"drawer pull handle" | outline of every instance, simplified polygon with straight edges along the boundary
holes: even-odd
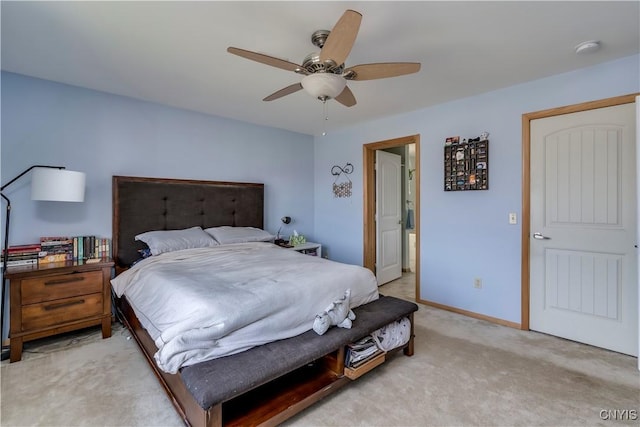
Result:
[[[45,286],[57,285],[62,284],[77,282],[85,280],[84,279],[84,277],[73,277],[75,278],[63,279],[53,280],[45,282]]]
[[[78,300],[62,303],[56,304],[52,304],[44,306],[44,309],[48,311],[74,305],[82,304],[86,303],[84,299],[80,299],[82,300]]]

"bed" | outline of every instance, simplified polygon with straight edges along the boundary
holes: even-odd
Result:
[[[149,248],[135,237],[148,231],[189,229],[212,230],[222,227],[263,229],[264,184],[113,176],[113,245],[116,276],[113,281],[118,313],[136,340],[153,370],[187,424],[206,426],[260,424],[271,425],[279,423],[350,381],[344,374],[344,346],[393,321],[403,318],[411,318],[411,340],[403,348],[406,355],[413,353],[413,311],[418,310],[415,304],[378,295],[374,276],[367,270],[305,255],[279,247],[270,242],[236,242],[208,247],[192,247],[158,255],[140,261],[140,254]],[[349,277],[349,302],[356,315],[352,329],[332,328],[322,336],[310,329],[314,316],[344,292],[345,286],[338,277]],[[203,300],[207,293],[218,295],[212,299],[213,306],[204,305],[166,326],[166,315],[184,304],[181,298],[200,283],[208,281],[211,274],[218,275],[210,281],[218,286],[226,276],[241,284],[241,292],[234,293],[235,284],[218,288],[199,288],[195,300]],[[217,312],[223,306],[237,307],[241,300],[254,301],[250,310],[230,310],[221,321],[210,320],[206,313]],[[184,289],[177,284],[176,266],[193,274],[180,274],[180,283],[185,279]],[[335,265],[334,276],[322,276]],[[214,255],[223,264],[211,264]],[[248,259],[252,269],[241,267]],[[164,282],[168,270],[171,280]],[[300,275],[301,270],[314,274]],[[293,306],[303,309],[288,311]],[[196,343],[185,350],[184,345]],[[264,270],[255,270],[261,264]]]

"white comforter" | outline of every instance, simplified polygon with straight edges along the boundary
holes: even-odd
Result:
[[[347,289],[351,289],[351,308],[379,298],[376,277],[367,269],[306,255],[271,244],[261,242],[223,245],[210,248],[188,249],[154,256],[138,263],[111,281],[118,297],[125,295],[143,326],[154,340],[158,350],[154,357],[159,367],[167,372],[174,373],[181,367],[207,360],[237,353],[268,342],[291,337],[312,329],[315,316],[326,309],[331,302],[342,297]]]

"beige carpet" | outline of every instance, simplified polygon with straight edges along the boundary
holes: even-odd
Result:
[[[637,420],[605,421],[600,418],[601,410],[633,410],[640,415],[640,376],[635,358],[532,332],[524,332],[420,305],[416,318],[416,352],[411,358],[399,354],[334,395],[330,396],[287,422],[288,426],[545,426],[639,425]],[[98,329],[28,344],[23,361],[11,364],[2,362],[0,420],[1,426],[179,426],[183,425],[134,342],[128,338],[128,332],[117,326],[111,339],[101,340]]]
[[[103,340],[99,329],[64,337],[60,342],[48,338],[42,346],[27,343],[22,362],[9,364],[3,360],[1,369],[0,426],[179,426],[183,424],[132,338],[128,340],[129,332],[114,324],[115,329],[111,338]]]

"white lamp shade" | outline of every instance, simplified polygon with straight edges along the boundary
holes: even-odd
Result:
[[[316,98],[320,98],[324,97],[333,98],[337,97],[344,89],[346,85],[346,81],[342,76],[331,73],[315,73],[307,76],[302,79],[301,83],[304,89],[310,94]]]
[[[80,202],[84,202],[85,184],[85,173],[81,172],[50,168],[34,168],[32,176],[31,191],[31,200],[49,201]]]

